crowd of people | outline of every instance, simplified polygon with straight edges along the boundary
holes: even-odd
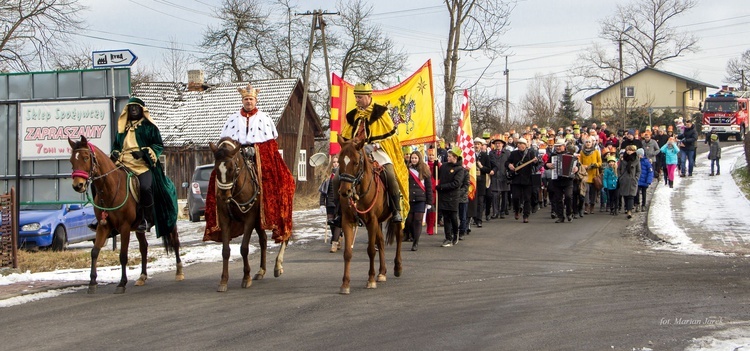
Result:
[[[412,241],[412,250],[417,251],[424,217],[427,235],[435,235],[441,225],[444,232],[443,248],[453,246],[470,234],[471,227],[482,228],[484,222],[512,217],[522,223],[529,223],[531,215],[549,206],[549,217],[557,223],[569,222],[599,212],[617,216],[623,212],[629,220],[635,212],[646,211],[648,189],[654,180],[663,179],[665,186],[673,187],[676,172],[682,177],[693,177],[698,134],[692,120],[675,119],[675,126],[652,126],[641,132],[633,130],[610,130],[605,123],[580,126],[574,121],[568,126],[558,129],[530,126],[521,131],[511,130],[501,134],[484,133],[473,140],[476,172],[475,184],[471,184],[469,171],[462,160],[463,150],[440,139],[437,143],[405,148],[403,164],[408,168],[408,211],[404,227],[404,241]],[[335,184],[337,160],[335,154],[329,176],[320,188],[321,212],[327,213],[333,238],[331,252],[336,252],[339,246],[340,223],[335,220],[338,208]],[[711,176],[720,174],[719,162],[721,149],[715,134],[705,141],[710,144]]]

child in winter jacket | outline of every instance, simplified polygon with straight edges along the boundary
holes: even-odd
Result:
[[[720,166],[719,162],[721,157],[721,147],[719,143],[717,134],[712,134],[710,138],[710,147],[708,155],[708,159],[711,160],[711,172],[709,176],[720,175]],[[716,173],[714,173],[714,164],[716,167]]]
[[[635,212],[638,212],[640,208],[640,210],[645,211],[646,205],[646,196],[648,188],[651,184],[653,180],[654,175],[653,168],[651,162],[645,155],[644,149],[637,149],[636,152],[640,158],[641,171],[640,176],[638,182],[638,191],[636,195],[635,202]]]
[[[617,201],[618,197],[617,192],[618,180],[617,171],[617,161],[616,156],[610,155],[607,159],[607,167],[605,167],[603,175],[603,187],[607,192],[607,196],[608,202],[607,207],[612,215],[617,215]]]
[[[667,176],[664,177],[665,185],[669,185],[670,188],[673,188],[674,172],[676,170],[678,162],[678,156],[679,150],[676,143],[674,137],[670,137],[665,145],[662,146],[661,151],[665,156],[665,160],[667,171]]]

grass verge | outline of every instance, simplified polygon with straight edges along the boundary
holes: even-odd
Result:
[[[748,172],[748,167],[744,166],[733,170],[732,175],[736,183],[747,199],[750,199],[750,172]]]
[[[64,269],[81,269],[90,268],[91,258],[89,250],[75,250],[56,252],[46,250],[34,252],[23,250],[18,250],[18,257],[19,271],[22,272],[30,271],[31,273],[42,272],[47,272]],[[102,249],[98,257],[97,266],[101,267],[110,266],[119,266],[119,250],[114,251],[110,250]],[[140,253],[128,259],[128,266],[136,265],[140,264]]]

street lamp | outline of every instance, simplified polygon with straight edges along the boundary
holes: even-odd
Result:
[[[623,66],[622,49],[623,35],[634,28],[630,25],[620,33],[618,41],[619,59],[619,82],[620,98],[622,118],[622,129],[625,130],[626,128],[626,118],[627,120],[625,102],[623,84]]]

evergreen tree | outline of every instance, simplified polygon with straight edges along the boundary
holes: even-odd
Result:
[[[557,125],[560,126],[567,126],[571,124],[571,122],[577,118],[579,110],[575,106],[572,100],[572,93],[570,87],[566,87],[563,93],[560,107],[556,113]]]

